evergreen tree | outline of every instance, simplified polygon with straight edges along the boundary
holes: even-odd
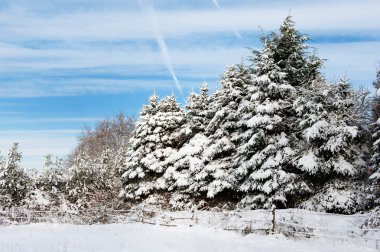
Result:
[[[131,139],[126,161],[125,171],[123,175],[125,189],[124,193],[127,198],[136,199],[146,196],[157,190],[161,190],[166,188],[165,182],[162,176],[166,170],[163,164],[164,160],[176,151],[176,146],[178,146],[178,137],[180,129],[184,121],[184,113],[176,101],[174,96],[165,97],[160,103],[155,95],[150,98],[150,104],[144,107]]]
[[[299,32],[296,28],[291,16],[289,15],[281,25],[279,34],[273,32],[268,36],[261,39],[270,41],[268,44],[273,51],[273,60],[278,66],[281,72],[287,73],[284,80],[294,87],[304,85],[302,86],[309,85],[314,80],[321,78],[320,69],[323,64],[323,60],[319,59],[314,52],[311,52],[311,47],[305,44],[310,40],[308,36]]]
[[[294,114],[291,108],[295,92],[295,88],[285,79],[287,75],[275,62],[275,48],[272,41],[264,40],[264,47],[262,51],[257,51],[252,59],[254,64],[253,70],[254,74],[247,101],[241,103],[240,111],[246,111],[250,118],[243,118],[240,124],[244,130],[241,134],[244,141],[238,146],[238,150],[234,160],[237,168],[234,172],[241,182],[238,190],[246,195],[241,202],[242,206],[253,208],[270,208],[274,204],[281,207],[292,205],[294,202],[288,202],[291,195],[300,194],[309,190],[307,186],[295,172],[295,168],[292,162],[294,155],[295,140],[292,131],[294,124]]]
[[[96,186],[97,182],[97,176],[92,159],[90,157],[87,153],[81,152],[77,156],[74,164],[69,168],[69,172],[66,187],[66,195],[68,195],[68,199],[78,208],[89,208],[90,203],[93,199],[93,195],[97,188]]]
[[[363,144],[360,140],[360,132],[357,126],[359,118],[356,114],[355,109],[355,93],[351,88],[348,82],[343,80],[333,86],[322,82],[313,84],[309,89],[303,90],[301,94],[294,104],[299,116],[300,142],[297,158],[295,159],[298,169],[304,172],[311,186],[317,193],[309,200],[303,203],[302,207],[315,210],[323,210],[335,212],[347,213],[351,213],[359,209],[363,209],[365,200],[363,196],[365,194],[359,192],[360,183],[353,187],[355,175],[358,175],[364,171],[365,162],[362,158],[362,154]],[[334,198],[338,195],[340,195],[340,202]],[[355,197],[357,204],[353,204]]]
[[[37,188],[44,191],[49,192],[55,195],[65,190],[67,175],[66,164],[62,158],[54,157],[50,154],[45,157],[45,161],[44,170],[42,174],[37,178],[36,184]]]
[[[203,132],[208,124],[209,118],[209,105],[208,86],[205,82],[200,89],[201,93],[197,94],[193,92],[190,95],[188,99],[188,103],[186,106],[187,113],[186,114],[186,125],[189,130],[192,136],[199,132]]]
[[[121,176],[117,162],[120,162],[119,157],[113,155],[113,151],[110,149],[105,149],[99,157],[94,160],[85,152],[79,153],[73,165],[69,168],[65,186],[65,193],[71,203],[73,203],[75,208],[84,208],[95,207],[100,205],[104,207],[118,205],[117,196],[120,191],[121,185]]]
[[[67,169],[66,162],[62,158],[54,157],[51,155],[47,155],[45,161],[44,170],[36,179],[35,185],[36,183],[35,189],[31,191],[27,194],[27,198],[23,200],[22,204],[29,209],[34,210],[50,210],[60,208],[60,206],[64,204],[65,200],[65,194],[68,171]]]
[[[298,168],[311,174],[320,173],[330,176],[332,173],[343,175],[353,175],[358,173],[358,169],[364,165],[364,161],[360,158],[359,133],[356,121],[358,119],[355,113],[354,106],[355,108],[354,92],[347,81],[340,81],[337,85],[316,84],[314,88],[303,92],[296,102],[297,110],[301,119],[300,126],[306,146],[302,147],[303,152],[302,156],[298,160]]]
[[[186,206],[186,207],[191,208],[193,204],[189,204],[189,201],[193,201],[199,194],[199,190],[198,186],[200,182],[197,174],[200,174],[204,168],[204,163],[202,156],[209,143],[209,139],[202,133],[198,133],[186,143],[176,152],[171,155],[165,160],[164,164],[166,168],[166,171],[163,177],[165,179],[168,191],[172,193],[170,201],[170,205],[175,209],[181,209]]]
[[[190,187],[190,190],[197,193],[206,193],[208,198],[212,198],[222,192],[231,191],[236,184],[235,178],[231,176],[233,168],[231,159],[235,150],[239,134],[238,135],[239,128],[238,123],[240,116],[237,112],[239,105],[247,93],[247,87],[251,80],[251,76],[247,68],[242,65],[236,65],[228,67],[221,80],[221,88],[211,95],[210,101],[210,111],[211,119],[205,130],[205,135],[210,139],[203,142],[208,144],[202,148],[203,150],[202,159],[204,164],[201,170],[197,169],[189,176],[196,178]]]
[[[374,122],[372,126],[372,137],[373,141],[372,150],[371,165],[374,173],[370,177],[372,184],[372,191],[376,194],[375,204],[380,204],[380,68],[377,72],[377,77],[373,84],[376,89],[377,93],[376,97],[373,99],[372,108],[372,117]]]
[[[209,103],[208,88],[206,83],[204,83],[201,88],[201,93],[197,94],[193,92],[190,94],[186,108],[187,112],[185,117],[187,122],[182,126],[181,133],[185,137],[182,137],[184,140],[179,149],[167,158],[164,163],[166,172],[165,172],[164,177],[169,191],[176,192],[172,197],[170,203],[175,210],[185,206],[191,207],[191,204],[184,204],[183,200],[193,198],[189,195],[193,185],[196,181],[194,174],[196,174],[203,169],[203,164],[202,155],[208,143],[208,139],[204,134],[204,132],[209,120]]]
[[[311,174],[321,173],[330,175],[332,173],[344,175],[354,175],[356,172],[356,168],[349,159],[357,157],[355,154],[354,141],[358,135],[358,129],[355,125],[354,118],[354,107],[353,92],[350,88],[347,82],[343,81],[334,86],[321,83],[316,83],[312,89],[304,90],[295,103],[296,109],[299,113],[300,119],[299,125],[302,133],[302,140],[306,143],[302,147],[303,152],[298,160],[298,168]]]
[[[345,213],[351,213],[363,208],[366,203],[360,180],[355,180],[363,170],[363,130],[360,126],[365,116],[357,112],[366,110],[355,101],[361,96],[352,90],[348,82],[342,81],[335,85],[327,84],[319,72],[323,63],[305,43],[310,39],[296,30],[290,15],[285,20],[279,32],[261,37],[264,47],[261,51],[253,51],[252,66],[235,65],[228,68],[221,79],[221,87],[208,98],[206,89],[199,95],[192,93],[189,98],[185,120],[179,107],[162,112],[157,96],[152,97],[150,105],[144,107],[128,151],[124,174],[125,194],[128,198],[137,199],[148,195],[155,191],[169,190],[171,194],[170,204],[175,208],[188,207],[192,204],[203,205],[202,199],[208,198],[209,202],[233,201],[240,200],[240,206],[252,208],[289,207],[299,206],[306,197],[312,195],[301,207]],[[169,119],[174,111],[181,120]],[[335,200],[340,192],[343,196]],[[167,128],[161,125],[174,125]]]
[[[0,159],[0,196],[1,198],[0,207],[7,208],[11,206],[15,206],[19,205],[21,201],[25,198],[28,192],[33,189],[33,182],[31,178],[28,174],[20,165],[20,161],[22,156],[18,149],[18,145],[19,144],[15,143],[8,153],[7,159]]]
[[[372,104],[372,118],[373,122],[376,122],[380,117],[380,67],[377,71],[377,74],[376,79],[372,84],[375,89],[376,93],[377,94],[373,97]]]

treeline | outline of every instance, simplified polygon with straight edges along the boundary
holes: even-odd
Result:
[[[119,160],[125,154],[129,139],[134,129],[135,119],[120,112],[115,118],[99,121],[93,130],[87,126],[78,138],[78,145],[66,159],[59,158],[51,155],[46,156],[45,164],[41,172],[23,169],[20,164],[21,154],[18,149],[18,144],[14,145],[9,152],[7,157],[2,157],[0,163],[0,209],[7,209],[14,207],[24,207],[31,210],[51,210],[66,211],[98,207],[119,208],[123,207],[123,201],[118,196],[122,184],[121,179],[122,172],[120,168],[125,159]]]
[[[379,98],[372,98],[365,89],[354,90],[348,80],[342,79],[335,83],[328,82],[321,72],[324,62],[307,43],[310,38],[296,30],[294,23],[289,15],[281,26],[279,31],[261,37],[263,48],[258,51],[254,50],[244,64],[229,66],[221,78],[221,87],[210,95],[205,83],[198,94],[191,93],[185,108],[180,107],[173,95],[161,99],[156,95],[151,96],[148,105],[144,106],[137,122],[125,117],[114,120],[114,128],[111,122],[100,124],[95,131],[86,131],[66,164],[61,160],[48,159],[46,172],[35,179],[24,175],[18,164],[20,156],[15,145],[6,160],[1,163],[0,183],[3,207],[19,204],[34,208],[43,206],[44,201],[49,208],[88,208],[101,205],[122,208],[144,201],[174,209],[209,208],[269,208],[274,205],[280,208],[297,207],[315,210],[349,214],[368,209],[379,203],[380,159],[380,141]],[[380,72],[374,87],[380,88]]]

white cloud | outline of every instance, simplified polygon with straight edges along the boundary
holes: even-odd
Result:
[[[18,98],[27,97],[36,97],[59,96],[75,96],[89,94],[107,94],[128,93],[132,93],[143,90],[148,91],[167,89],[171,89],[173,90],[176,88],[172,80],[123,80],[101,79],[92,79],[86,80],[80,79],[82,80],[67,80],[61,83],[63,85],[54,85],[57,83],[52,83],[46,82],[45,85],[41,85],[41,83],[32,85],[28,82],[17,82],[7,85],[0,85],[0,97],[20,97]],[[200,83],[202,81],[197,82],[184,80],[185,81],[181,81],[183,87],[188,89],[188,88]]]
[[[276,29],[290,10],[301,29],[315,31],[330,31],[343,30],[350,31],[379,29],[380,16],[378,13],[380,2],[376,1],[344,2],[345,1],[331,2],[322,1],[318,3],[300,5],[293,3],[279,7],[267,6],[220,9],[211,9],[161,10],[158,14],[158,18],[162,26],[162,31],[166,37],[203,32],[205,33],[229,31],[232,27],[240,31],[247,31],[258,30],[258,24],[268,30]],[[57,39],[67,41],[89,39],[121,39],[154,38],[154,33],[148,21],[140,11],[135,9],[118,11],[117,10],[79,11],[51,16],[39,16],[34,12],[10,10],[0,13],[1,39]]]
[[[132,8],[114,8],[120,2],[115,0],[113,8],[84,8],[79,8],[74,11],[60,11],[56,13],[43,13],[36,10],[46,8],[44,1],[39,1],[39,4],[19,8],[16,4],[0,11],[0,51],[0,73],[9,74],[13,72],[15,76],[24,71],[48,71],[53,69],[66,70],[92,68],[116,67],[121,65],[147,70],[138,70],[140,76],[146,76],[154,71],[147,66],[163,66],[165,63],[158,48],[141,46],[141,48],[112,46],[98,47],[83,45],[83,41],[116,41],[120,39],[131,41],[135,39],[150,39],[154,41],[155,35],[151,25],[140,9]],[[160,9],[156,15],[165,37],[174,38],[175,43],[183,43],[188,46],[170,50],[170,60],[180,80],[184,78],[200,79],[213,74],[216,79],[226,65],[240,62],[248,52],[243,46],[226,43],[222,46],[212,46],[212,40],[201,43],[186,44],[186,40],[193,35],[201,36],[224,32],[231,33],[231,29],[242,31],[258,31],[258,24],[268,31],[278,28],[291,7],[291,12],[297,22],[297,26],[305,32],[350,34],[356,35],[359,29],[362,35],[380,30],[380,16],[377,11],[380,7],[379,1],[312,1],[308,2],[288,1],[274,5],[239,2],[235,4],[226,0],[223,9],[213,7],[210,0],[210,8],[204,9],[197,8],[189,9]],[[90,93],[114,93],[156,88],[172,88],[174,83],[168,80],[155,81],[139,79],[117,79],[96,77],[89,79],[66,78],[51,80],[43,76],[33,77],[26,74],[26,78],[0,83],[0,97],[24,97],[74,95]],[[379,43],[365,44],[356,45],[327,44],[317,45],[323,57],[328,59],[326,72],[331,76],[347,71],[357,80],[367,78],[377,61],[375,52],[380,50]],[[21,42],[30,40],[44,41],[57,40],[68,46],[33,49],[20,46]],[[59,2],[53,1],[48,9],[52,9]],[[160,74],[169,74],[161,69]],[[177,71],[182,68],[187,71]],[[184,82],[184,86],[191,84]]]
[[[43,164],[44,159],[43,155],[50,154],[60,156],[68,154],[75,146],[77,135],[81,132],[77,130],[50,130],[42,131],[30,130],[32,131],[25,130],[20,131],[0,131],[0,150],[3,156],[7,154],[14,142],[18,142],[21,151],[23,155],[22,165],[26,168],[35,168],[40,169]]]
[[[0,97],[33,97],[78,95],[96,93],[119,93],[134,92],[138,90],[173,89],[175,84],[169,79],[159,79],[165,76],[169,77],[169,73],[159,67],[163,64],[159,51],[127,51],[123,52],[98,50],[91,53],[85,50],[42,50],[19,48],[13,48],[23,60],[17,61],[8,58],[0,61],[0,71],[3,75],[8,74],[17,75],[18,71],[25,69],[29,71],[47,71],[51,69],[68,69],[62,77],[50,79],[40,76],[14,80],[10,82],[3,82],[0,86]],[[320,56],[327,59],[325,70],[329,78],[337,78],[347,73],[350,78],[363,84],[370,83],[374,75],[377,64],[380,59],[376,52],[380,51],[380,42],[361,42],[351,43],[313,44],[319,51]],[[187,50],[171,50],[171,60],[184,88],[193,86],[195,83],[191,80],[217,79],[227,65],[241,62],[250,52],[244,48],[220,48],[214,48]],[[96,73],[90,78],[80,78],[70,77],[70,71],[74,68],[90,68],[99,66],[101,75],[97,77]],[[59,58],[63,55],[68,55],[65,60],[41,61],[34,61],[40,53],[46,57]],[[126,69],[130,66],[131,70],[109,70],[101,68],[124,64]],[[113,77],[114,73],[126,74],[121,77]],[[47,73],[53,76],[59,72]],[[0,56],[3,51],[0,45]],[[139,70],[135,70],[138,65]]]
[[[9,118],[0,122],[0,125],[9,124],[15,124],[19,125],[22,124],[43,123],[72,123],[76,122],[83,123],[92,123],[100,120],[100,118],[85,117],[81,118],[75,118],[77,117],[69,118],[32,118],[24,119],[26,118]],[[4,112],[0,112],[0,116],[1,114],[10,115],[18,115],[21,113],[15,112],[10,112],[8,113]],[[59,131],[62,132],[72,132],[70,131]]]
[[[380,42],[361,42],[357,43],[350,43],[328,44],[317,44],[316,46],[321,57],[327,59],[325,70],[329,78],[337,80],[339,78],[345,76],[357,82],[353,84],[362,85],[371,85],[372,81],[375,77],[376,70],[380,61],[379,54],[375,53],[380,51]]]

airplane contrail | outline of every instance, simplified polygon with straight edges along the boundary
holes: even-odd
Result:
[[[182,98],[184,97],[182,86],[180,84],[173,68],[168,50],[164,37],[158,24],[158,20],[156,12],[154,8],[153,3],[152,1],[147,2],[147,1],[140,0],[140,5],[142,8],[146,13],[149,18],[154,32],[155,38],[160,48],[161,53],[164,61],[168,70],[169,71]]]
[[[214,4],[217,8],[220,8],[220,6],[217,0],[212,0]]]
[[[237,30],[233,28],[232,27],[233,31],[233,32],[237,38],[242,39],[242,37],[238,30]],[[222,9],[218,1],[219,0],[212,0],[213,4],[215,5],[217,9],[222,10]]]

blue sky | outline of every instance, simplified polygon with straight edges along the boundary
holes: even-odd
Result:
[[[43,164],[43,157],[48,153],[59,155],[67,154],[76,145],[76,138],[85,124],[90,126],[100,119],[112,116],[121,111],[137,116],[141,107],[154,90],[162,96],[175,92],[182,103],[180,88],[185,96],[193,89],[198,89],[205,80],[213,90],[217,87],[219,78],[226,66],[239,62],[250,53],[246,48],[258,48],[260,44],[258,38],[261,31],[268,32],[277,29],[290,11],[301,32],[310,34],[312,45],[317,48],[320,56],[328,60],[324,72],[330,81],[346,75],[356,88],[360,85],[370,86],[380,59],[380,2],[375,0],[354,1],[350,0],[271,1],[257,0],[195,0],[191,1],[179,0],[142,1],[134,0],[0,0],[0,149],[4,156],[14,141],[19,142],[24,155],[23,166],[40,168]],[[178,79],[179,89],[172,75]]]

